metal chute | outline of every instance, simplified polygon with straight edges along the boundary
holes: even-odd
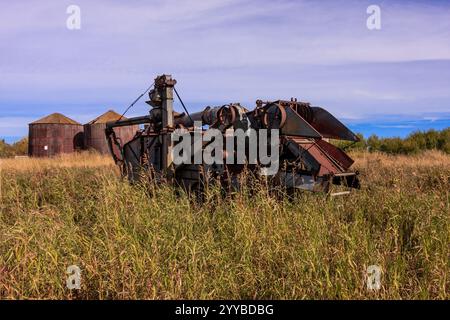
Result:
[[[328,138],[335,139],[352,141],[356,142],[360,140],[356,135],[337,119],[327,111],[320,107],[311,107],[313,114],[311,124],[317,131],[321,133],[324,138]]]

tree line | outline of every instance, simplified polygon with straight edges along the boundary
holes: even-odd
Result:
[[[4,139],[0,139],[0,158],[19,156],[27,155],[28,153],[28,138],[24,138],[12,144],[10,144],[6,143]]]
[[[361,141],[355,143],[345,141],[333,140],[332,142],[339,147],[347,151],[353,150],[358,151],[366,150],[372,152],[376,151],[391,154],[416,154],[422,151],[435,149],[450,154],[450,127],[439,131],[431,129],[427,131],[417,131],[412,133],[405,138],[394,137],[388,138],[381,138],[376,135],[372,135],[366,139],[361,133],[357,134]],[[28,139],[24,138],[12,144],[5,143],[5,140],[0,140],[0,157],[10,157],[28,155]]]
[[[422,151],[429,150],[440,150],[450,155],[450,127],[439,131],[433,129],[425,131],[415,131],[403,139],[398,137],[381,138],[376,135],[372,135],[366,139],[362,134],[357,134],[361,141],[355,143],[351,142],[334,140],[333,143],[339,147],[347,151],[352,150],[366,150],[372,152],[381,152],[391,154],[416,154]]]

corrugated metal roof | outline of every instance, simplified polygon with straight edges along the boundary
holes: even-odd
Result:
[[[112,110],[109,110],[95,119],[89,122],[88,124],[104,124],[111,121],[115,121],[120,119],[125,120],[128,118],[124,117],[121,118],[121,115]]]
[[[64,124],[81,125],[81,124],[59,113],[54,113],[52,114],[47,116],[41,119],[35,121],[30,124]]]

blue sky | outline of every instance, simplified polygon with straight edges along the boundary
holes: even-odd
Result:
[[[171,73],[178,81],[177,88],[191,111],[197,111],[208,105],[217,105],[238,101],[252,109],[256,99],[287,99],[294,97],[326,108],[353,129],[367,135],[374,133],[384,136],[406,134],[417,129],[442,128],[450,125],[450,1],[350,1],[261,1],[251,0],[119,1],[43,0],[2,3],[0,14],[0,137],[12,139],[26,135],[29,122],[53,112],[61,112],[82,123],[89,121],[111,107],[121,113],[151,82],[156,74]],[[381,30],[369,30],[366,25],[367,7],[373,3],[381,8]],[[81,30],[66,29],[67,7],[73,3],[81,8]],[[131,111],[130,116],[147,113],[147,105],[140,101]]]

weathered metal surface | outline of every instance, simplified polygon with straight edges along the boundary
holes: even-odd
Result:
[[[343,124],[327,111],[322,108],[318,107],[310,107],[313,111],[313,116],[311,124],[317,131],[321,132],[324,138],[330,138],[335,139],[352,141],[356,142],[361,140]]]
[[[286,140],[294,143],[298,148],[297,154],[301,160],[303,156],[304,161],[311,161],[306,159],[306,155],[313,159],[319,165],[312,170],[314,174],[319,176],[328,175],[332,175],[343,172],[343,168],[339,166],[331,155],[323,151],[316,142],[315,140],[311,139],[303,139],[296,137],[291,137]]]
[[[354,162],[347,154],[340,149],[326,141],[322,139],[317,141],[317,145],[329,155],[336,161],[337,161],[344,170],[348,170]]]
[[[92,149],[97,151],[103,154],[109,154],[110,150],[108,144],[105,134],[106,125],[107,121],[114,120],[112,119],[118,120],[121,116],[113,111],[111,110],[88,123],[84,125],[84,144],[86,149]],[[139,129],[139,125],[135,124],[134,125],[119,127],[121,128],[116,128],[116,136],[119,141],[123,145],[132,140],[136,133]],[[117,148],[114,152],[121,152]]]
[[[83,148],[83,126],[75,121],[59,113],[55,113],[29,124],[29,146],[28,150],[29,156],[36,157],[49,157],[65,153],[70,153]]]
[[[110,153],[107,140],[105,134],[106,124],[85,124],[84,129],[85,145],[86,149],[93,149],[103,154],[108,154]],[[116,129],[116,134],[121,143],[125,144],[131,140],[132,140],[139,128],[138,124],[133,126],[126,126]]]
[[[203,111],[189,114],[173,112],[173,87],[177,82],[170,76],[165,75],[155,78],[155,88],[150,91],[148,104],[153,107],[147,116],[108,122],[106,128],[110,149],[118,148],[122,151],[113,155],[117,164],[121,165],[124,174],[132,181],[140,178],[144,172],[158,179],[166,179],[187,188],[197,188],[211,180],[219,180],[227,186],[239,184],[239,176],[249,170],[255,173],[261,163],[244,165],[240,164],[187,164],[173,165],[171,157],[172,142],[167,139],[175,128],[184,128],[193,137],[194,121],[202,121],[202,124],[220,130],[225,140],[230,130],[251,129],[257,132],[266,129],[274,129],[279,131],[280,168],[272,181],[289,189],[294,188],[306,190],[328,192],[332,184],[343,184],[355,188],[360,187],[356,172],[349,171],[353,161],[346,153],[324,139],[329,138],[354,141],[358,141],[358,137],[327,111],[318,107],[311,107],[309,103],[299,102],[295,99],[287,100],[266,101],[258,100],[255,109],[250,111],[236,103],[215,107],[206,107]],[[146,129],[140,132],[129,143],[123,143],[116,138],[119,130],[138,123],[146,124]],[[248,159],[250,145],[270,149],[268,139],[260,140],[259,135],[255,141],[245,140],[245,152]],[[202,152],[208,143],[203,142],[200,146],[201,150],[192,150],[190,157]],[[230,150],[223,150],[224,158],[228,156]],[[233,150],[231,158],[235,157],[236,149]]]

